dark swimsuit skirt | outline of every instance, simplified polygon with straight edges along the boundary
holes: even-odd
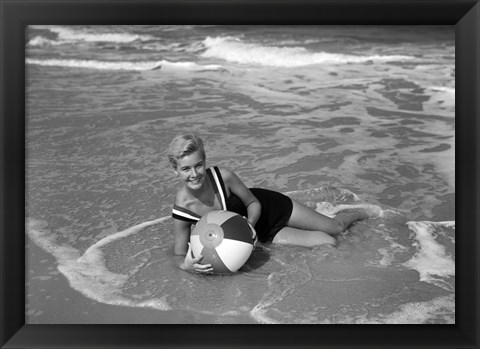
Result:
[[[282,228],[286,226],[290,218],[293,208],[293,204],[291,199],[285,195],[274,191],[260,188],[250,188],[250,190],[255,197],[259,200],[262,208],[260,217],[255,226],[258,238],[258,240],[264,243],[271,242],[275,236]],[[240,199],[235,194],[231,193],[230,197],[227,200],[227,209],[246,217],[247,215],[247,210]]]

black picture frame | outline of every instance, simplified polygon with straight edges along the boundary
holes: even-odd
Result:
[[[479,348],[479,306],[479,181],[480,41],[480,3],[472,0],[385,0],[381,1],[345,0],[328,1],[316,0],[250,0],[179,0],[175,1],[111,0],[68,0],[58,1],[36,0],[0,0],[1,23],[1,231],[0,344],[2,348],[115,347],[147,347],[238,348],[245,347],[306,348],[318,347],[351,348],[393,347],[427,348]],[[183,24],[295,24],[456,25],[456,133],[456,192],[456,325],[167,325],[25,325],[25,133],[25,53],[24,28],[32,24]]]

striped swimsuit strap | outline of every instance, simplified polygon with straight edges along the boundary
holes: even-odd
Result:
[[[215,166],[211,169],[207,170],[213,178],[214,179],[215,187],[215,191],[218,196],[220,202],[222,206],[222,210],[227,210],[227,205],[226,201],[228,197],[225,185],[219,169],[217,169],[219,168]]]
[[[187,209],[174,204],[172,211],[172,216],[173,218],[185,221],[192,223],[195,223],[199,221],[201,217],[197,214]]]
[[[216,167],[206,169],[207,174],[210,178],[212,183],[214,183],[214,190],[217,197],[222,206],[222,210],[227,210],[226,199],[227,198],[225,185],[219,169]],[[192,223],[196,223],[200,220],[201,216],[187,209],[174,204],[172,211],[172,217],[178,219]]]

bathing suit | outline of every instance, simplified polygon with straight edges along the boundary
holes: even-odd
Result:
[[[264,243],[272,241],[275,236],[289,221],[293,208],[293,204],[291,199],[283,194],[270,190],[258,188],[250,188],[251,193],[261,202],[261,215],[255,226],[258,240]],[[222,206],[222,210],[226,210],[234,212],[246,217],[248,211],[239,197],[232,193],[228,196],[220,171],[217,167],[207,168],[207,174],[214,186],[215,194]],[[201,219],[201,216],[187,209],[174,204],[171,217],[195,224]]]

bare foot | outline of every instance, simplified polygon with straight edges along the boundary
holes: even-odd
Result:
[[[368,217],[366,218],[375,218],[382,217],[383,215],[383,210],[379,207],[375,205],[363,205],[359,208],[362,210],[363,210]]]

